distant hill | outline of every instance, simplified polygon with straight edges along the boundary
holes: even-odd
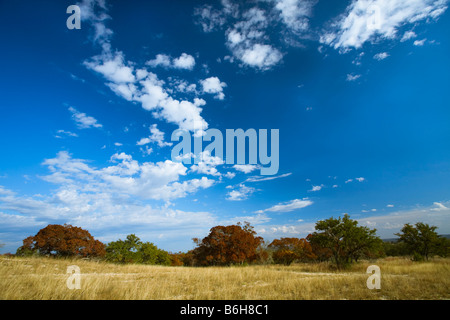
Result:
[[[387,239],[382,239],[383,242],[397,242],[399,238],[385,238]],[[440,236],[445,238],[450,239],[450,234],[441,234]]]

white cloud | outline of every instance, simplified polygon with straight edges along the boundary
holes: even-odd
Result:
[[[375,54],[373,58],[376,60],[380,61],[385,59],[390,56],[389,55],[387,52],[382,52],[380,53]]]
[[[161,66],[166,67],[170,67],[172,63],[171,60],[171,59],[168,55],[162,54],[157,54],[155,59],[150,60],[146,62],[146,66],[147,65],[151,67],[156,67]]]
[[[108,80],[117,85],[125,83],[135,82],[136,79],[133,73],[133,67],[126,65],[124,60],[124,56],[122,52],[115,52],[114,55],[109,52],[104,52],[104,54],[95,57],[90,61],[85,61],[85,66],[101,74]]]
[[[264,236],[265,239],[272,239],[286,237],[305,237],[310,233],[314,232],[315,228],[315,223],[310,223],[300,222],[299,224],[293,225],[264,225],[254,229],[258,234]]]
[[[205,6],[197,7],[194,11],[194,15],[196,18],[195,22],[201,25],[203,32],[209,33],[215,30],[223,25],[226,21],[223,11],[215,9],[210,5],[203,5]]]
[[[312,186],[312,189],[308,191],[316,192],[314,191],[320,191],[323,187],[323,183],[322,185]]]
[[[196,164],[192,165],[190,169],[192,172],[196,172],[202,174],[206,174],[216,176],[221,176],[221,175],[216,168],[216,166],[224,164],[224,161],[220,158],[216,156],[211,156],[211,155],[209,151],[203,151],[198,155],[199,159],[199,160],[198,164]]]
[[[345,182],[346,184],[354,181],[355,180],[359,182],[361,182],[365,181],[365,178],[363,177],[358,177],[354,179],[351,178],[346,180]]]
[[[83,63],[87,68],[96,72],[103,76],[107,81],[105,84],[116,94],[129,101],[140,103],[144,109],[152,111],[152,115],[156,118],[166,120],[167,122],[177,124],[179,128],[193,131],[198,130],[206,130],[208,126],[207,122],[201,117],[202,107],[206,103],[203,99],[195,98],[191,101],[180,99],[175,99],[169,95],[170,89],[165,89],[165,82],[159,79],[157,75],[148,71],[144,68],[136,68],[136,63],[132,62],[126,62],[124,55],[121,51],[113,50],[109,42],[109,37],[105,41],[101,42],[102,53],[87,60]],[[195,64],[195,58],[183,52],[180,57],[173,59],[165,55],[158,55],[155,60],[147,64],[156,66],[161,65],[181,69],[192,69]],[[102,14],[102,12],[106,15],[107,8],[103,5],[96,11],[101,11],[94,14],[94,8],[98,7],[90,1],[86,0],[84,3],[88,8],[88,14],[93,16],[93,19],[87,19],[95,28],[97,22],[104,25],[105,19],[95,18]]]
[[[95,128],[100,128],[103,126],[99,123],[98,123],[96,119],[90,116],[88,116],[84,113],[79,112],[78,110],[72,107],[69,107],[68,110],[72,113],[72,117],[76,124],[79,129],[85,129],[94,127]]]
[[[209,78],[202,80],[200,80],[200,84],[202,85],[202,89],[203,93],[217,94],[215,96],[216,99],[223,100],[225,96],[222,89],[228,85],[224,82],[221,82],[219,78],[217,77],[209,77]]]
[[[270,45],[264,44],[259,44],[257,43],[252,46],[244,49],[239,49],[236,53],[243,62],[249,66],[256,67],[260,69],[265,70],[277,64],[282,58],[282,54],[279,50],[275,48]]]
[[[413,42],[414,46],[423,46],[425,43],[426,39],[421,39],[423,40],[416,40]]]
[[[430,209],[433,211],[438,211],[449,210],[450,212],[450,208],[447,207],[443,204],[439,202],[435,202],[433,203],[435,207],[435,208]]]
[[[407,24],[413,24],[422,20],[433,20],[438,18],[447,8],[447,0],[416,0],[412,1],[396,0],[353,0],[344,13],[334,21],[330,29],[322,34],[321,38],[321,42],[329,45],[337,49],[346,50],[350,48],[361,48],[365,42],[370,42],[380,39],[396,39],[399,28]]]
[[[113,165],[100,169],[89,166],[85,160],[73,159],[67,152],[63,151],[58,153],[56,158],[45,160],[43,164],[48,167],[52,173],[41,178],[49,182],[60,185],[62,189],[71,189],[81,193],[88,192],[107,192],[111,194],[116,194],[120,197],[129,196],[137,197],[141,199],[168,200],[184,197],[188,194],[196,192],[201,189],[211,187],[215,181],[205,178],[180,181],[181,177],[186,175],[187,169],[183,164],[168,160],[155,163],[145,162],[141,164],[125,153],[115,154],[110,159]]]
[[[291,30],[296,33],[307,31],[309,28],[309,18],[312,13],[312,8],[316,1],[290,0],[275,0],[275,8],[280,11],[280,16],[284,24]]]
[[[237,174],[232,172],[228,172],[224,174],[225,177],[229,179],[231,179],[235,177],[236,175]]]
[[[143,241],[155,239],[155,233],[159,234],[164,233],[171,241],[172,250],[180,250],[185,243],[190,243],[191,235],[207,233],[208,229],[217,223],[216,218],[209,212],[190,212],[173,209],[166,205],[158,206],[119,195],[110,193],[108,189],[95,192],[86,192],[71,188],[61,188],[48,196],[36,195],[32,197],[15,195],[6,197],[0,195],[0,208],[8,212],[0,212],[0,217],[5,233],[5,228],[13,234],[8,238],[9,242],[15,241],[13,251],[21,244],[21,240],[48,224],[61,224],[66,223],[90,230],[91,234],[101,241],[106,242],[112,241],[131,233],[137,234]]]
[[[302,199],[295,199],[287,202],[281,203],[278,204],[266,209],[256,211],[256,213],[273,212],[289,212],[303,208],[304,208],[313,204],[313,201],[310,200],[306,198]]]
[[[416,33],[413,31],[406,31],[403,35],[400,41],[403,42],[404,42],[410,39],[417,37]]]
[[[109,46],[109,41],[113,34],[113,31],[105,26],[105,21],[111,18],[107,13],[107,9],[106,4],[104,0],[84,0],[76,4],[80,7],[81,15],[81,20],[89,22],[93,27],[95,32],[92,41],[101,45],[105,48]]]
[[[57,133],[58,134],[54,136],[57,138],[62,138],[62,136],[74,137],[78,137],[78,134],[68,131],[64,130],[58,130]]]
[[[197,21],[202,27],[204,32],[210,32],[219,29],[224,25],[228,26],[225,32],[226,45],[234,57],[227,57],[224,59],[233,62],[238,59],[241,66],[247,66],[261,70],[267,70],[278,64],[282,59],[283,55],[280,50],[271,43],[267,29],[271,22],[275,23],[279,18],[290,30],[297,31],[303,30],[307,26],[306,13],[304,2],[292,3],[288,1],[272,2],[268,2],[274,9],[276,8],[277,16],[268,8],[263,9],[256,6],[249,8],[238,8],[243,4],[233,4],[228,1],[221,1],[222,10],[215,9],[211,6],[204,6],[196,9],[194,15]],[[296,12],[292,12],[293,8]]]
[[[235,201],[239,201],[246,200],[250,195],[256,191],[256,189],[252,187],[248,187],[243,184],[240,184],[238,189],[233,190],[228,192],[226,200]]]
[[[249,173],[259,168],[257,165],[245,164],[241,165],[237,164],[233,166],[234,169],[240,171],[244,173]]]
[[[153,67],[158,67],[160,66],[166,68],[177,69],[181,69],[192,70],[195,65],[195,58],[187,53],[183,53],[177,58],[173,58],[173,59],[169,56],[165,54],[157,54],[155,58],[146,62],[146,65]]]
[[[163,119],[170,123],[174,123],[178,125],[180,129],[184,129],[193,131],[196,129],[206,130],[208,126],[207,122],[201,117],[202,107],[206,103],[203,99],[195,98],[193,102],[185,100],[179,100],[172,98],[164,87],[165,82],[159,79],[156,74],[142,69],[135,70],[132,66],[124,66],[123,55],[119,53],[111,60],[111,52],[104,52],[100,55],[95,57],[90,61],[84,62],[87,67],[101,74],[109,81],[106,85],[110,87],[112,91],[130,101],[139,102],[145,110],[152,111],[153,116],[159,119]],[[134,75],[140,74],[138,78]],[[109,68],[104,68],[105,64]]]
[[[195,61],[194,57],[185,53],[181,53],[183,54],[179,57],[173,60],[173,64],[174,68],[192,70],[195,65]]]
[[[401,228],[407,223],[414,224],[418,222],[421,222],[436,226],[438,227],[438,233],[443,234],[450,233],[450,209],[445,205],[439,202],[434,202],[432,206],[422,206],[411,209],[392,212],[388,214],[365,217],[361,219],[357,219],[361,225],[370,225],[371,228],[377,228],[377,234],[382,238],[392,238],[396,232],[400,232]]]
[[[151,143],[157,143],[158,147],[172,146],[173,143],[164,141],[164,132],[160,131],[157,127],[157,124],[153,124],[149,129],[150,129],[151,135],[148,137],[140,139],[137,143],[138,147],[139,146],[145,145]]]
[[[256,214],[258,215],[244,216],[239,216],[228,219],[221,221],[221,224],[227,225],[231,224],[235,224],[239,222],[248,222],[253,226],[264,224],[270,221],[272,219],[271,218],[264,214]]]
[[[354,81],[360,78],[361,76],[362,75],[356,74],[357,75],[353,74],[347,74],[346,80],[349,81]]]
[[[276,176],[268,176],[270,177],[264,176],[256,176],[250,177],[245,180],[245,182],[257,182],[273,180],[275,179],[282,178],[286,177],[291,175],[293,173],[285,173],[287,174],[283,174]]]

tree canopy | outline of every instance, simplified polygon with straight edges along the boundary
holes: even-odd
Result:
[[[310,243],[306,239],[302,238],[283,238],[279,239],[275,239],[269,244],[269,248],[274,250],[272,258],[274,262],[280,264],[289,265],[297,260],[313,260],[317,258],[313,252]]]
[[[437,227],[429,225],[425,223],[419,222],[414,225],[409,224],[405,224],[400,233],[396,233],[399,238],[399,242],[404,244],[408,253],[412,255],[414,260],[421,260],[423,259],[428,260],[430,256],[434,254],[443,255],[447,255],[449,248],[448,240],[438,235],[436,231]]]
[[[38,231],[38,232],[35,236],[31,236],[23,240],[23,244],[17,251],[16,255],[24,255],[33,254],[59,256],[67,257],[71,256],[94,257],[101,257],[105,255],[105,245],[101,242],[95,239],[88,231],[78,227],[65,224],[64,225],[52,224]]]
[[[210,229],[209,235],[201,240],[194,238],[194,242],[198,245],[193,251],[194,257],[198,264],[203,265],[227,265],[248,263],[258,259],[258,248],[264,240],[260,237],[256,237],[256,233],[251,225],[246,222],[243,227],[239,222],[237,225],[221,226],[217,226]]]
[[[311,243],[323,248],[328,248],[331,252],[332,259],[338,269],[358,260],[362,256],[375,257],[381,254],[382,248],[382,240],[376,234],[376,229],[370,229],[364,226],[358,226],[358,222],[351,219],[346,213],[343,218],[331,218],[316,222],[315,231],[310,238]]]
[[[134,234],[129,234],[124,241],[120,239],[109,243],[106,248],[106,260],[118,263],[135,263],[150,264],[169,265],[172,263],[168,252],[160,249],[152,243],[148,242],[143,242]]]

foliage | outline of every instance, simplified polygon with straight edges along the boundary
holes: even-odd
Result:
[[[23,244],[16,252],[17,255],[48,255],[64,257],[76,256],[89,257],[101,257],[105,255],[105,246],[102,242],[95,240],[91,234],[88,231],[81,228],[65,224],[61,225],[53,224],[42,229],[34,236],[30,236],[23,240]]]
[[[376,229],[370,229],[364,226],[358,226],[358,222],[351,219],[346,213],[343,218],[331,218],[317,222],[315,227],[316,231],[311,236],[310,241],[317,246],[330,249],[332,260],[337,268],[345,267],[363,256],[372,258],[382,254],[382,242],[380,238],[376,236]]]
[[[312,252],[316,258],[314,259],[319,262],[328,261],[332,256],[332,250],[329,248],[319,245],[319,241],[312,240],[315,236],[312,234],[307,234],[309,235],[305,238],[309,243],[311,246]]]
[[[438,235],[436,231],[437,227],[420,222],[419,222],[414,225],[409,224],[405,224],[400,233],[395,234],[399,237],[399,242],[403,243],[406,247],[406,252],[412,255],[414,261],[428,260],[430,256],[435,254],[445,256],[448,254],[448,240]]]
[[[403,256],[408,255],[408,251],[404,242],[396,241],[387,241],[383,243],[384,251],[386,256]]]
[[[258,248],[261,244],[263,240],[261,237],[257,237],[255,232],[250,224],[246,222],[244,226],[240,224],[227,226],[217,226],[210,229],[209,235],[201,240],[195,238],[193,239],[197,246],[193,251],[194,258],[197,265],[225,265],[251,263],[259,258],[258,252]]]
[[[156,247],[153,243],[143,242],[134,234],[131,234],[126,237],[126,240],[119,240],[108,243],[106,250],[106,255],[105,257],[107,261],[118,263],[137,263],[146,264],[169,265],[171,264],[169,253]]]
[[[300,260],[304,261],[309,260],[313,260],[317,258],[313,252],[310,243],[306,239],[292,238],[282,238],[273,240],[269,247],[274,250],[272,257],[274,262],[280,264],[289,265],[296,260]]]

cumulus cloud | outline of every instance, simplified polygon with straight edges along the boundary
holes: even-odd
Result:
[[[232,190],[227,193],[227,195],[226,200],[233,201],[239,201],[246,200],[250,195],[256,191],[256,189],[252,187],[245,186],[244,184],[240,184],[237,189]]]
[[[263,71],[271,69],[282,61],[283,55],[280,45],[297,45],[309,30],[309,19],[312,14],[312,9],[317,1],[283,0],[270,0],[261,5],[255,3],[250,6],[239,3],[234,3],[222,0],[220,9],[207,5],[196,8],[194,12],[195,21],[201,26],[204,32],[223,31],[226,45],[232,54],[232,57],[228,56],[224,58],[231,62],[238,61],[240,66],[249,67]],[[268,27],[276,24],[282,26],[280,33],[276,34],[269,32]],[[279,43],[282,38],[285,43]]]
[[[220,158],[216,156],[212,156],[210,152],[211,151],[203,151],[198,155],[194,155],[194,158],[199,156],[199,161],[198,163],[191,166],[190,170],[197,173],[210,175],[217,176],[221,176],[221,174],[217,169],[216,167],[220,165],[224,164],[224,161]],[[229,173],[226,177],[230,178]]]
[[[380,53],[375,54],[373,58],[376,60],[380,61],[385,59],[390,56],[389,55],[387,52],[382,52]]]
[[[163,54],[157,54],[155,58],[146,62],[146,65],[153,67],[161,67],[173,69],[179,69],[192,70],[195,65],[195,58],[187,53],[182,53],[179,57],[175,58],[171,58],[170,56]]]
[[[216,224],[216,218],[211,213],[203,211],[198,212],[177,210],[166,205],[162,206],[144,201],[140,201],[135,198],[130,199],[124,194],[111,193],[109,189],[90,191],[68,186],[56,189],[51,195],[22,196],[8,190],[8,195],[0,194],[0,217],[3,228],[3,236],[8,232],[12,232],[8,239],[8,249],[12,252],[20,246],[23,238],[35,233],[41,228],[49,224],[61,224],[66,223],[87,229],[99,240],[105,242],[112,241],[131,233],[135,233],[143,240],[154,241],[156,235],[163,234],[172,241],[172,250],[179,250],[184,244],[189,242],[193,234],[199,234],[206,233],[210,227]]]
[[[167,68],[172,66],[172,61],[170,57],[170,56],[163,54],[157,54],[155,58],[156,59],[148,60],[145,64],[151,67],[156,67],[160,66],[165,67]]]
[[[321,35],[320,41],[333,47],[345,51],[351,48],[361,48],[367,42],[371,42],[381,39],[393,39],[398,38],[398,30],[404,25],[417,23],[422,20],[436,20],[447,8],[447,0],[417,0],[413,1],[395,0],[353,0],[342,15],[335,19],[327,31]]]
[[[259,167],[257,165],[247,164],[239,165],[241,164],[237,164],[233,166],[234,169],[241,172],[245,173],[249,173],[253,171],[258,169]]]
[[[115,84],[121,84],[126,83],[135,82],[136,79],[133,73],[134,71],[132,67],[126,64],[124,60],[124,56],[122,52],[116,52],[113,54],[111,54],[109,52],[102,55],[96,56],[90,61],[86,61],[85,64],[88,68],[93,70],[101,74],[108,80]]]
[[[118,95],[130,101],[139,102],[144,109],[152,112],[153,116],[159,119],[163,119],[170,123],[178,125],[180,129],[184,129],[193,131],[196,129],[206,130],[208,125],[201,115],[202,109],[201,107],[207,103],[202,99],[196,98],[192,101],[173,99],[165,88],[165,82],[159,79],[157,75],[144,69],[135,69],[131,63],[127,65],[124,61],[123,54],[119,52],[113,54],[110,52],[104,52],[84,63],[88,68],[97,72],[108,80],[106,84],[114,92]]]
[[[93,26],[94,30],[94,34],[92,38],[92,42],[99,44],[104,48],[110,48],[110,40],[113,34],[112,30],[106,27],[105,22],[112,18],[107,14],[108,9],[105,0],[84,0],[75,4],[80,7],[81,15],[81,20],[88,22]]]
[[[308,190],[314,192],[319,191],[323,188],[323,184],[321,185],[312,186],[312,189],[310,190]]]
[[[309,19],[312,13],[312,9],[316,2],[317,1],[291,0],[275,0],[275,9],[279,10],[281,19],[288,28],[296,33],[307,31],[309,28]]]
[[[138,68],[136,63],[126,60],[122,51],[112,49],[109,38],[105,38],[101,44],[102,52],[84,62],[86,67],[104,77],[107,86],[117,95],[131,102],[137,102],[146,110],[151,111],[154,117],[178,125],[180,129],[194,131],[198,130],[202,131],[208,129],[208,124],[201,115],[202,107],[207,103],[202,99],[196,97],[192,100],[173,98],[171,89],[166,87],[165,81],[159,79],[157,75],[143,67]],[[147,66],[160,66],[178,69],[192,69],[195,64],[195,58],[183,52],[179,57],[173,59],[166,55],[160,54],[153,60],[147,61]],[[95,28],[97,23],[105,27],[106,19],[98,18],[103,14],[107,16],[107,7],[92,1],[86,0],[82,3],[89,8],[88,20]],[[191,86],[189,93],[196,93]],[[221,98],[223,93],[218,92],[217,96]]]
[[[139,146],[145,145],[151,143],[156,143],[159,147],[172,146],[173,143],[164,141],[164,132],[160,131],[157,127],[157,124],[153,124],[149,129],[151,134],[149,137],[143,138],[139,140],[136,144]]]
[[[404,42],[410,39],[417,37],[416,33],[413,31],[406,31],[403,35],[400,41],[403,42]]]
[[[251,47],[241,48],[237,49],[235,54],[246,64],[250,66],[265,70],[277,64],[282,58],[282,54],[279,50],[275,48],[270,45],[255,43]]]
[[[47,181],[59,185],[65,190],[69,189],[78,192],[105,192],[120,195],[120,197],[131,196],[143,199],[168,200],[184,197],[201,189],[208,188],[214,184],[214,180],[203,178],[180,181],[181,177],[186,175],[187,168],[181,163],[168,160],[155,163],[149,162],[139,163],[130,156],[124,153],[116,153],[110,158],[111,165],[100,169],[90,166],[86,160],[74,159],[65,151],[60,151],[56,158],[46,160],[42,163],[50,169],[51,174],[41,177]]]
[[[200,85],[201,83],[203,93],[215,94],[215,98],[221,100],[225,99],[225,95],[223,92],[223,88],[227,86],[226,82],[221,82],[219,78],[217,77],[209,77],[209,78],[202,80],[200,80]]]

